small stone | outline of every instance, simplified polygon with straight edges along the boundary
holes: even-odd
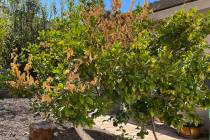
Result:
[[[28,119],[24,117],[19,119],[21,120],[20,121],[24,122],[28,120]]]
[[[9,136],[15,137],[17,135],[11,132],[9,132]]]
[[[39,112],[37,112],[33,114],[33,117],[37,117],[41,116]]]
[[[0,111],[6,109],[2,106],[0,106]]]
[[[28,134],[30,133],[27,132],[23,133],[23,136],[30,135]]]
[[[55,137],[59,135],[58,132],[55,132],[54,135]]]
[[[15,118],[15,115],[9,115],[8,114],[7,119],[11,119]]]

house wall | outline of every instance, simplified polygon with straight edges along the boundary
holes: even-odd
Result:
[[[176,12],[180,10],[180,9],[184,9],[185,11],[189,11],[190,9],[194,7],[200,12],[205,12],[209,10],[210,10],[210,0],[199,0],[197,1],[196,1],[188,3],[178,6],[163,10],[155,12],[155,13],[149,15],[149,18],[153,19],[157,19],[158,20],[163,19],[172,15]]]
[[[160,20],[168,17],[172,15],[176,12],[181,9],[185,9],[183,10],[188,11],[192,8],[195,7],[198,11],[202,13],[206,13],[206,12],[210,11],[210,0],[198,0],[193,2],[187,3],[183,5],[178,6],[163,10],[155,12],[155,13],[149,15],[149,18],[152,19]],[[210,132],[210,121],[208,117],[208,110],[203,110],[197,109],[197,113],[198,113],[202,120],[202,125],[203,123],[202,130],[201,128],[202,133],[206,133]],[[210,35],[207,36],[206,40],[210,45]],[[209,81],[208,79],[207,84],[210,89],[210,80]],[[205,51],[208,52],[210,55],[210,49],[208,50]]]

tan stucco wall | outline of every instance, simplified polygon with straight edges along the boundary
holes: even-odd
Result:
[[[181,9],[185,9],[183,10],[188,11],[192,8],[195,7],[198,11],[203,12],[208,11],[206,10],[210,10],[210,0],[199,0],[197,1],[196,1],[188,3],[182,5],[167,9],[159,11],[149,15],[149,18],[154,19],[163,19],[172,15],[176,12],[180,10]]]

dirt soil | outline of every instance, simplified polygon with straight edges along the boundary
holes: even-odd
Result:
[[[37,113],[32,112],[30,109],[30,101],[27,99],[3,99],[5,100],[0,100],[0,140],[28,140],[29,134],[29,126],[31,123],[38,122],[43,120],[41,116]],[[56,124],[57,129],[56,130],[54,140],[80,140],[79,136],[76,133],[72,127],[67,125],[63,126]],[[116,140],[117,136],[111,134],[107,134],[106,132],[94,129],[90,130],[85,130],[96,140]]]

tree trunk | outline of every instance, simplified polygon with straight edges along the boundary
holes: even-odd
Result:
[[[152,122],[152,129],[155,140],[158,140],[156,133],[155,126],[154,118],[153,116],[151,120]]]
[[[75,130],[79,136],[82,140],[94,140],[91,136],[87,134],[81,126],[77,126],[79,127],[74,127]]]

